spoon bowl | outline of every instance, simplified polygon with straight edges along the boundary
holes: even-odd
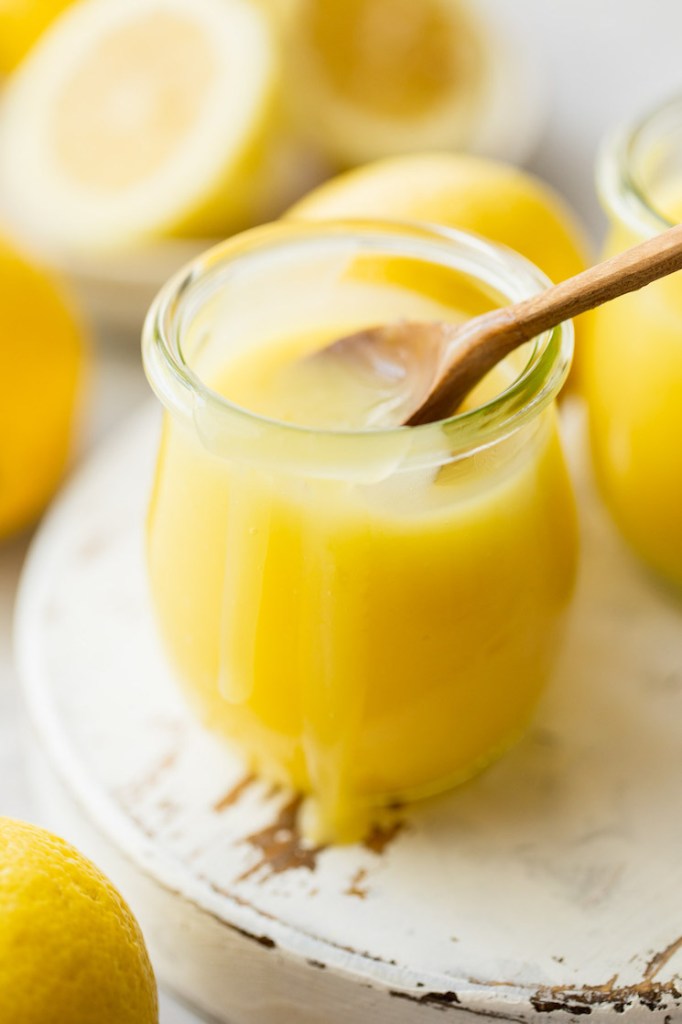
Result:
[[[332,371],[349,374],[366,386],[373,382],[392,397],[381,404],[382,426],[417,426],[453,415],[467,395],[500,361],[525,342],[571,318],[682,269],[682,225],[678,225],[526,300],[484,313],[461,324],[401,321],[365,328],[331,343],[307,359],[322,360]]]

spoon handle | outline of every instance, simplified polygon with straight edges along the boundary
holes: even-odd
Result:
[[[494,310],[472,320],[470,334],[460,328],[455,334],[456,340],[447,357],[447,368],[428,399],[407,422],[411,425],[428,422],[448,414],[485,374],[517,347],[556,325],[629,292],[635,291],[660,278],[682,269],[682,223],[666,230],[660,234],[620,253],[524,301]]]
[[[586,270],[571,278],[555,285],[540,294],[509,308],[511,324],[516,323],[523,332],[525,341],[560,323],[627,293],[635,291],[660,278],[682,269],[682,225],[677,225]]]

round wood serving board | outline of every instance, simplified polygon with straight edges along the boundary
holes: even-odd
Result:
[[[17,654],[35,734],[35,777],[48,823],[87,850],[120,886],[142,923],[160,979],[213,1020],[242,1024],[425,1024],[431,1021],[598,1022],[682,1023],[682,604],[647,578],[622,547],[581,469],[583,441],[580,409],[569,409],[565,426],[580,499],[584,556],[571,627],[556,677],[527,737],[483,776],[445,797],[402,809],[362,845],[314,851],[303,846],[295,828],[295,798],[246,775],[237,757],[196,722],[182,700],[157,641],[146,588],[142,529],[159,428],[156,413],[150,409],[135,418],[75,479],[38,534],[23,582],[17,624]]]

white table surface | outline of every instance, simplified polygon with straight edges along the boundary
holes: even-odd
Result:
[[[530,167],[560,188],[585,218],[593,235],[599,237],[603,222],[592,186],[594,155],[600,139],[609,126],[682,89],[682,72],[679,61],[679,42],[682,37],[682,7],[677,0],[570,0],[477,0],[501,19],[512,20],[527,38],[529,57],[543,62],[548,88],[549,118]],[[22,760],[24,722],[17,680],[13,669],[11,647],[11,620],[15,591],[28,541],[25,537],[0,546],[0,813],[31,820],[33,812]],[[136,344],[100,346],[89,421],[82,447],[84,454],[147,394]],[[198,1018],[162,995],[161,1024],[192,1024]]]

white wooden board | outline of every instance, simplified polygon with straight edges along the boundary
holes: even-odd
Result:
[[[160,979],[212,1019],[239,1024],[405,1024],[473,1020],[568,1024],[575,1021],[676,1024],[682,1019],[682,603],[647,578],[622,547],[581,470],[581,410],[572,410],[566,427],[580,494],[584,557],[572,623],[561,665],[533,726],[521,744],[480,778],[445,797],[396,811],[394,824],[360,846],[311,851],[302,845],[292,821],[291,797],[247,776],[233,753],[191,719],[156,638],[145,585],[143,522],[157,440],[157,414],[151,408],[138,416],[85,467],[51,514],[34,545],[22,586],[17,625],[17,654],[35,734],[37,783],[48,822],[84,847],[120,885],[142,923]]]

